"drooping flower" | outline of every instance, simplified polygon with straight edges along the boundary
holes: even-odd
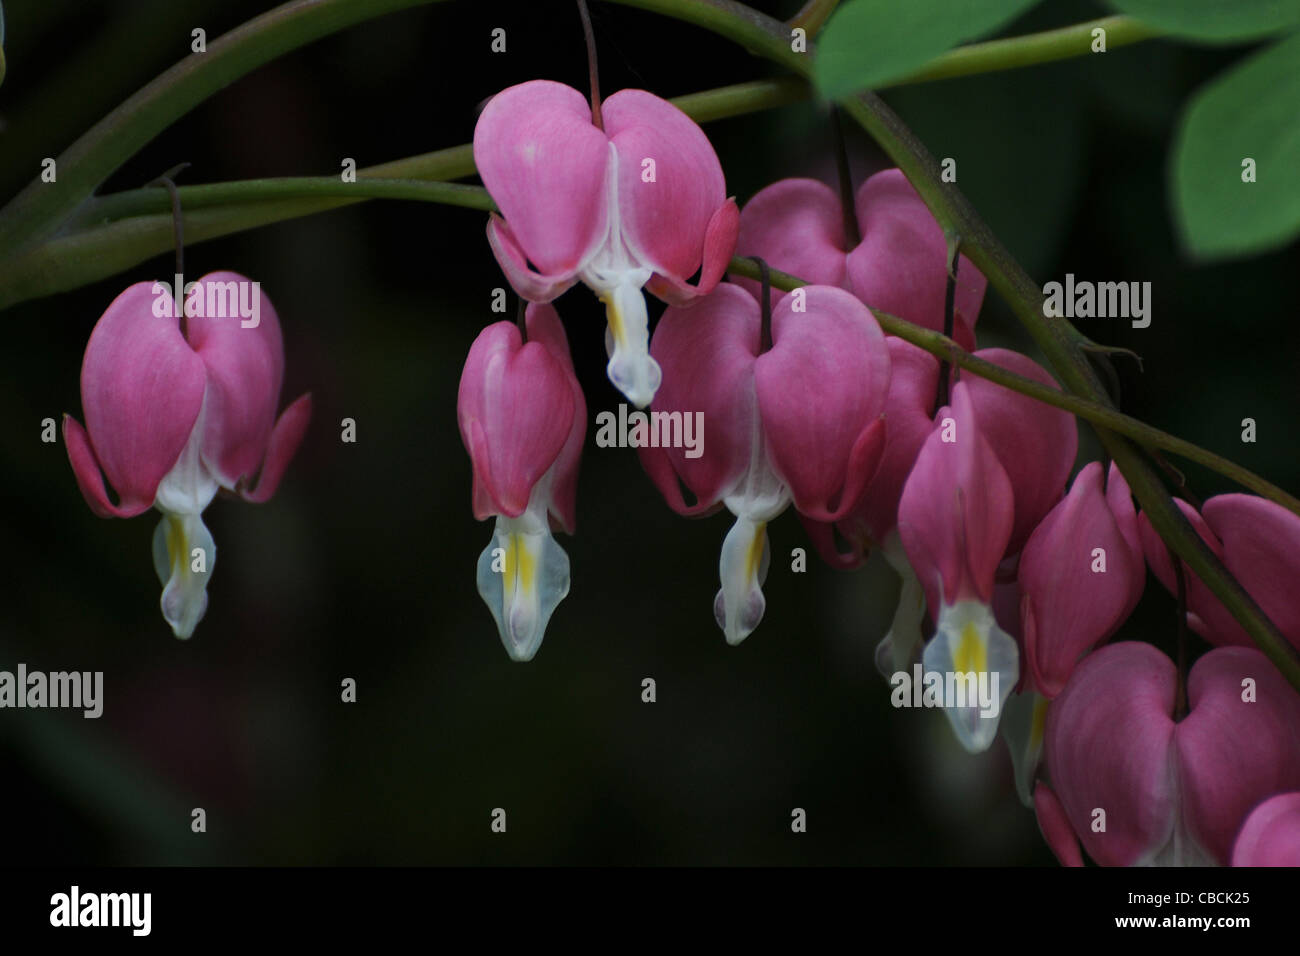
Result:
[[[1231,861],[1232,866],[1300,867],[1300,791],[1275,795],[1262,802],[1252,811],[1242,826],[1234,844]]]
[[[763,351],[760,304],[741,287],[726,283],[688,310],[670,306],[657,326],[650,350],[664,369],[664,381],[651,409],[660,414],[703,412],[704,434],[703,454],[690,459],[681,448],[643,447],[637,449],[646,470],[672,508],[683,515],[708,515],[723,505],[738,519],[724,541],[720,563],[721,588],[715,600],[715,615],[729,643],[738,644],[758,625],[766,606],[761,589],[769,558],[766,525],[792,502],[799,512],[823,523],[841,518],[855,505],[879,463],[885,436],[884,412],[891,367],[884,337],[868,309],[842,289],[810,285],[780,300],[771,317],[771,348]],[[683,484],[697,499],[688,504],[681,490]]]
[[[859,187],[854,205],[862,239],[852,250],[848,247],[840,201],[835,191],[821,181],[799,178],[780,180],[755,194],[741,212],[737,255],[763,257],[772,267],[811,282],[845,288],[869,306],[937,331],[943,331],[947,275],[947,244],[941,227],[899,169],[886,169],[868,178]],[[967,258],[959,256],[954,311],[954,339],[966,349],[974,348],[974,329],[987,281]],[[738,280],[757,296],[760,289],[752,280]]]
[[[156,506],[163,516],[153,538],[154,565],[163,586],[161,611],[177,637],[189,638],[208,606],[206,587],[215,563],[215,545],[200,516],[221,488],[256,503],[272,497],[307,428],[311,413],[311,395],[303,395],[276,417],[284,365],[282,337],[277,315],[258,285],[233,272],[209,273],[188,289],[186,304],[194,299],[228,301],[228,289],[255,301],[257,319],[250,324],[237,309],[222,309],[222,315],[187,316],[184,328],[170,290],[160,283],[137,282],[117,297],[96,324],[88,343],[80,377],[86,428],[67,415],[62,426],[73,472],[88,505],[100,517],[132,517]],[[120,499],[113,504],[104,484],[105,475]]]
[[[1086,656],[1048,708],[1045,754],[1050,784],[1039,783],[1034,799],[1041,829],[1058,859],[1066,865],[1082,865],[1079,843],[1096,863],[1110,866],[1227,864],[1236,835],[1251,808],[1277,792],[1300,788],[1300,699],[1260,651],[1244,648],[1215,648],[1192,666],[1187,685],[1188,714],[1180,720],[1173,718],[1178,677],[1174,664],[1161,651],[1146,643],[1120,642]]]
[[[554,527],[573,534],[576,521],[576,485],[586,419],[585,399],[575,375],[563,326],[550,305],[530,305],[526,311],[527,343],[514,323],[502,320],[485,328],[472,344],[458,388],[458,419],[460,434],[473,464],[473,511],[479,521],[496,516],[492,539],[477,560],[477,589],[494,616],[505,649],[513,660],[530,661],[541,645],[550,616],[569,590],[569,560],[550,533]]]
[[[608,308],[609,379],[639,408],[648,404],[658,388],[662,372],[648,354],[648,325],[642,286],[671,304],[684,304],[712,290],[722,277],[734,249],[738,223],[736,203],[725,195],[722,168],[705,134],[688,116],[668,102],[640,89],[617,92],[602,103],[603,130],[594,125],[587,100],[575,89],[549,80],[533,80],[495,94],[479,118],[474,135],[474,156],[480,176],[503,215],[490,217],[487,238],[513,289],[531,302],[548,303],[579,280],[588,285]],[[697,287],[687,281],[699,270]]]
[[[932,429],[932,415],[940,364],[931,354],[894,336],[885,336],[891,359],[890,385],[886,403],[887,439],[880,464],[857,504],[846,516],[834,523],[818,522],[801,514],[801,522],[821,556],[830,566],[845,569],[863,565],[871,548],[878,546],[901,580],[900,595],[890,629],[877,648],[877,664],[887,677],[904,668],[920,639],[925,609],[924,594],[904,552],[897,531],[898,506],[904,485],[919,452]]]
[[[931,354],[897,337],[886,336],[891,366],[890,386],[886,401],[887,439],[880,465],[855,508],[835,525],[803,518],[805,528],[822,557],[835,568],[854,568],[864,563],[871,546],[886,546],[896,539],[898,507],[903,487],[921,448],[933,429],[932,415],[940,362]]]
[[[1288,640],[1300,649],[1300,605],[1295,596],[1296,582],[1300,579],[1300,517],[1278,504],[1255,495],[1234,493],[1207,498],[1199,515],[1188,502],[1175,498],[1176,504],[1211,549]],[[1219,645],[1255,646],[1247,633],[1194,571],[1184,565],[1189,627],[1212,643]],[[1170,593],[1177,594],[1177,584],[1169,552],[1144,513],[1139,516],[1139,528],[1146,558],[1153,572]]]
[[[967,383],[963,379],[952,388],[952,404],[941,409],[904,486],[898,511],[898,529],[903,549],[919,581],[937,629],[921,655],[925,670],[943,675],[973,674],[996,694],[998,706],[993,713],[973,700],[945,701],[945,711],[962,745],[971,752],[986,750],[996,734],[1001,707],[1018,682],[1019,656],[1015,641],[999,626],[992,607],[996,572],[1010,538],[1014,517],[1013,489],[1007,473],[983,435],[972,404]]]
[[[976,375],[964,375],[980,430],[1005,470],[1014,490],[1015,519],[1005,555],[1012,556],[1020,552],[1033,530],[1060,499],[1075,461],[1078,443],[1077,425],[1073,415]],[[991,348],[974,352],[976,357],[1055,389],[1057,385],[1048,372],[1027,356],[1011,350]]]
[[[1145,565],[1137,527],[1137,516],[1130,490],[1118,468],[1112,463],[1106,488],[1102,487],[1102,464],[1092,461],[1077,474],[1070,491],[1034,530],[1021,556],[1018,573],[1023,595],[1020,609],[1026,665],[1033,688],[1049,698],[1058,695],[1080,658],[1098,644],[1111,636],[1133,611],[1141,597],[1145,582]]]

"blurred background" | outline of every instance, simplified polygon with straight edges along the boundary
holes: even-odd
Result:
[[[572,584],[533,663],[511,663],[474,588],[475,560],[492,532],[470,514],[470,465],[456,430],[459,369],[502,280],[483,235],[483,213],[411,202],[375,201],[188,248],[189,274],[229,268],[260,281],[282,319],[288,361],[282,405],[310,389],[316,418],[276,498],[260,507],[218,499],[204,516],[220,549],[207,615],[190,642],[176,641],[161,618],[149,549],[155,518],[101,521],[83,503],[62,445],[41,443],[41,419],[82,413],[78,380],[87,334],[112,299],[131,282],[171,277],[170,253],[108,281],[6,311],[0,380],[0,551],[0,669],[104,671],[104,716],[95,722],[68,711],[0,710],[0,817],[10,821],[0,860],[9,864],[1051,864],[1031,813],[1017,802],[1003,743],[978,759],[960,753],[938,712],[894,710],[871,656],[892,615],[898,581],[880,559],[848,574],[819,564],[792,511],[773,524],[767,617],[741,647],[727,647],[711,616],[726,514],[691,522],[670,513],[629,449],[597,449],[590,430],[579,487],[579,534],[558,539],[572,560]],[[1055,65],[887,91],[884,96],[938,156],[958,159],[958,185],[1035,279],[1150,280],[1155,308],[1149,329],[1110,319],[1079,320],[1088,336],[1142,353],[1147,370],[1119,361],[1126,411],[1232,458],[1297,492],[1297,248],[1227,265],[1197,266],[1180,252],[1171,227],[1165,178],[1171,129],[1187,95],[1250,48],[1194,48],[1157,41]],[[362,166],[471,141],[478,103],[509,84],[545,76],[586,89],[586,59],[578,15],[571,0],[439,4],[379,18],[288,55],[216,94],[132,159],[104,188],[133,188],[188,160],[181,184],[282,175],[336,175],[345,156]],[[189,51],[191,29],[203,26],[210,40],[272,5],[238,0],[10,0],[6,2],[8,75],[0,91],[0,196],[7,200],[94,121]],[[635,85],[667,97],[772,74],[768,64],[708,32],[642,11],[593,3],[604,93]],[[811,102],[707,126],[739,201],[778,177],[834,174],[827,114]],[[621,401],[604,376],[602,307],[580,286],[559,301],[592,415]],[[1152,578],[1143,605],[1119,636],[1172,645],[1175,604]],[[1110,12],[1086,0],[1053,0],[1011,27],[1010,34],[1058,26]],[[1006,306],[990,291],[979,322],[980,345],[1028,346]],[[867,140],[851,139],[857,181],[886,163]],[[1230,488],[1194,467],[1187,477],[1202,498]],[[790,550],[810,550],[807,573],[790,573]],[[507,54],[489,52],[492,28],[507,30]],[[1240,443],[1242,418],[1257,420],[1258,443]],[[508,834],[490,833],[490,813],[507,810]],[[791,833],[792,808],[807,810],[807,834]],[[340,442],[342,418],[357,420],[357,443]],[[340,702],[343,679],[357,680],[357,703]],[[190,832],[194,807],[206,809],[207,833]],[[644,677],[656,679],[657,703],[641,702]],[[785,18],[797,1],[755,4]],[[1084,427],[1081,457],[1097,454]]]

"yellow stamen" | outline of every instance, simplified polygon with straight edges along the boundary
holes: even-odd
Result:
[[[599,300],[605,305],[608,325],[615,344],[620,347],[626,345],[624,323],[616,302],[615,292],[612,290],[598,295]]]
[[[757,522],[749,550],[746,559],[746,574],[748,580],[756,578],[761,559],[764,551],[766,522]]]
[[[1045,730],[1045,723],[1049,702],[1047,698],[1039,696],[1035,701],[1032,717],[1030,736],[1030,746],[1036,750],[1041,744]]]
[[[507,585],[504,592],[508,595],[513,595],[518,590],[528,593],[532,590],[535,573],[535,560],[527,545],[523,535],[518,533],[507,534],[507,546],[504,558],[504,573]]]
[[[189,549],[185,538],[184,522],[178,517],[170,514],[166,516],[166,542],[172,573],[185,572],[188,568]]]
[[[973,622],[968,622],[963,627],[959,641],[953,653],[953,666],[956,673],[983,673],[987,671],[987,650],[976,626]]]

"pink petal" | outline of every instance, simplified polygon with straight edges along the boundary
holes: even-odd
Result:
[[[617,153],[618,194],[622,233],[635,257],[653,267],[662,277],[684,281],[692,276],[704,263],[705,239],[716,212],[727,202],[722,168],[707,137],[695,122],[673,104],[643,90],[624,89],[607,98],[602,105],[604,128]],[[654,162],[654,180],[649,182],[647,159]],[[717,269],[718,251],[714,249],[712,268]],[[725,223],[731,214],[724,214],[723,241],[727,230]],[[727,248],[724,260],[732,254]]]
[[[680,278],[655,273],[647,283],[645,288],[665,302],[675,305],[687,305],[697,297],[709,294],[717,285],[728,268],[735,248],[739,224],[739,212],[733,199],[729,198],[713,213],[706,228],[703,257],[699,282],[695,286]]]
[[[857,504],[883,453],[885,432],[883,417],[890,378],[889,351],[882,332],[869,310],[844,290],[828,286],[803,287],[805,312],[795,312],[796,295],[785,296],[772,313],[772,348],[755,361],[755,379],[759,404],[771,464],[790,490],[798,511],[818,521],[838,520]]]
[[[301,443],[311,419],[312,409],[312,396],[308,392],[290,404],[279,417],[270,435],[264,462],[255,487],[240,491],[245,500],[255,503],[261,503],[270,499],[277,489],[289,464]]]
[[[995,575],[1011,532],[1014,513],[1013,488],[1007,474],[977,425],[966,382],[961,380],[953,389],[952,406],[941,409],[903,488],[898,512],[898,528],[903,548],[926,593],[927,602],[932,611],[960,600],[975,599],[986,605],[992,600]],[[942,441],[950,418],[955,442]]]
[[[1117,465],[1112,462],[1108,472],[1106,492],[1107,505],[1130,551],[1141,557],[1144,553],[1139,529],[1137,511],[1129,485]]]
[[[1130,866],[1163,847],[1172,833],[1178,809],[1170,771],[1175,726],[1172,717],[1177,677],[1173,663],[1157,649],[1146,643],[1122,642],[1103,647],[1083,660],[1049,708],[1045,734],[1045,758],[1053,788],[1065,816],[1091,858],[1102,866]],[[1105,832],[1094,832],[1093,823],[1097,809],[1105,812]]]
[[[1092,461],[1079,472],[1068,495],[1044,518],[1031,536],[1020,557],[1018,577],[1023,593],[1024,648],[1035,688],[1049,698],[1059,694],[1078,660],[1096,645],[1110,637],[1129,616],[1143,592],[1145,564],[1140,550],[1132,550],[1109,506],[1109,492],[1102,489],[1102,465]],[[1092,570],[1099,565],[1094,549],[1102,549],[1105,571]],[[1128,514],[1134,511],[1129,497]],[[1112,470],[1112,482],[1119,473]],[[1123,507],[1122,496],[1115,497]]]
[[[484,328],[472,345],[461,377],[458,399],[458,418],[461,434],[474,466],[474,514],[480,521],[494,514],[518,517],[527,508],[534,485],[558,459],[572,430],[575,403],[568,373],[544,343],[531,341],[522,345],[518,328],[511,322],[501,321]]]
[[[1188,610],[1188,626],[1213,644],[1254,647],[1254,643],[1242,627],[1195,573],[1182,562]],[[1169,550],[1157,534],[1145,514],[1140,514],[1138,521],[1139,533],[1146,559],[1152,571],[1172,596],[1177,594],[1177,583]],[[1189,503],[1175,498],[1175,503],[1200,536],[1222,561],[1224,555],[1222,544],[1200,515]]]
[[[890,388],[886,402],[887,441],[880,466],[867,488],[859,512],[875,541],[883,541],[897,526],[898,508],[903,488],[921,449],[933,429],[933,410],[940,363],[933,355],[897,337],[886,336],[891,362]]]
[[[649,350],[664,372],[662,383],[652,403],[652,411],[688,414],[703,413],[703,455],[688,459],[685,448],[637,448],[643,466],[672,508],[685,516],[710,512],[748,471],[757,431],[758,406],[754,394],[754,366],[760,343],[759,304],[739,286],[723,284],[689,308],[668,307],[655,329]],[[698,499],[694,505],[686,504],[678,479]]]
[[[859,188],[855,206],[863,241],[847,255],[847,271],[852,290],[867,305],[937,331],[943,331],[947,275],[947,245],[941,227],[899,169],[887,169],[868,178]],[[960,256],[954,307],[954,339],[966,349],[974,349],[974,329],[987,281],[967,258]]]
[[[243,479],[250,478],[263,464],[275,419],[284,368],[283,345],[278,317],[268,297],[258,290],[257,326],[244,328],[240,310],[240,301],[252,302],[251,280],[230,271],[204,275],[197,283],[205,304],[203,316],[189,315],[186,320],[186,334],[192,348],[203,361],[208,379],[202,451],[203,459],[225,488],[232,489]],[[218,306],[217,315],[208,315],[207,302]]]
[[[1300,602],[1296,598],[1296,588],[1300,578],[1300,517],[1280,505],[1256,495],[1235,493],[1216,496],[1205,501],[1202,511],[1206,523],[1221,541],[1225,565],[1260,606],[1279,630],[1295,647],[1300,648]]]
[[[857,508],[838,522],[819,522],[799,513],[800,521],[814,547],[825,562],[833,568],[844,570],[854,569],[864,564],[874,543],[857,514]]]
[[[1078,839],[1075,835],[1064,809],[1050,787],[1041,781],[1036,784],[1033,796],[1036,816],[1041,830],[1049,846],[1061,864],[1070,867],[1084,867]]]
[[[110,501],[104,483],[103,476],[84,428],[71,415],[63,415],[63,434],[69,457],[79,488],[92,511],[99,517],[134,517],[151,507],[151,501],[140,500],[120,507]]]
[[[120,507],[108,506],[108,513],[124,516],[137,515],[151,506],[161,479],[172,469],[189,438],[203,402],[206,380],[203,362],[182,337],[177,316],[161,317],[154,314],[155,301],[171,309],[171,297],[163,285],[144,282],[131,285],[112,302],[91,333],[82,367],[81,388],[90,448],[69,448],[78,481],[92,508],[103,516],[106,502],[101,481],[92,478],[89,449],[120,497]],[[155,285],[162,291],[156,297],[152,291]]]
[[[603,239],[606,231],[606,172],[610,159],[607,137],[592,124],[589,104],[582,94],[568,86],[548,80],[533,80],[505,89],[490,100],[476,124],[473,143],[475,163],[485,186],[501,211],[520,250],[545,277],[573,276]],[[498,252],[503,269],[512,270]]]
[[[566,334],[557,312],[550,305],[534,304],[527,307],[525,315],[529,340],[541,343],[564,370],[573,396],[574,412],[571,426],[563,447],[553,467],[555,472],[551,492],[550,514],[568,534],[573,534],[576,529],[576,495],[578,471],[585,438],[587,411],[584,393],[574,371]]]
[[[489,244],[510,285],[520,297],[532,302],[549,303],[578,281],[573,271],[544,275],[529,266],[527,258],[507,223],[495,214],[491,214],[487,228]]]
[[[1251,808],[1267,797],[1278,792],[1300,789],[1300,697],[1261,652],[1251,648],[1226,647],[1213,649],[1195,662],[1188,679],[1189,714],[1175,730],[1184,817],[1190,834],[1222,864],[1229,863],[1233,840]],[[1247,678],[1254,681],[1254,699],[1249,701],[1243,685]]]
[[[1007,553],[1014,554],[1020,550],[1036,526],[1061,497],[1076,457],[1078,442],[1077,426],[1072,415],[974,375],[962,377],[967,382],[980,429],[1003,465],[1015,491],[1015,522]],[[973,354],[1000,367],[1055,388],[1055,382],[1043,368],[1023,354],[1005,349],[984,349]]]
[[[811,284],[848,288],[843,220],[838,195],[824,183],[811,179],[784,179],[765,187],[753,196],[741,211],[736,256],[760,256],[773,268],[799,277]],[[734,280],[758,298],[761,285],[753,280],[738,277]],[[779,290],[772,290],[773,304],[785,294]]]
[[[1232,866],[1300,867],[1300,791],[1275,795],[1262,802],[1248,816],[1235,841],[1231,862]]]
[[[801,515],[801,520],[822,557],[835,568],[857,567],[865,560],[872,544],[884,542],[897,525],[898,507],[904,484],[933,425],[931,414],[940,364],[931,354],[896,337],[885,335],[891,365],[890,384],[885,408],[886,442],[879,467],[851,512],[832,527]],[[842,550],[834,541],[837,532],[849,550]]]

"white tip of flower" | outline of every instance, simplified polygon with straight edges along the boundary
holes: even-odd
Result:
[[[662,369],[649,353],[648,319],[643,294],[639,285],[628,282],[619,284],[600,296],[607,308],[606,350],[610,358],[606,371],[611,382],[638,408],[644,408],[650,404],[662,381]]]
[[[509,656],[516,661],[530,661],[539,649],[552,613],[570,590],[570,559],[547,530],[523,530],[521,520],[498,517],[493,537],[479,558],[477,568],[477,589],[494,617],[502,641]]]
[[[910,564],[904,558],[901,563],[891,559],[890,563],[902,578],[898,602],[889,632],[881,641],[876,649],[875,662],[880,673],[888,679],[895,673],[906,670],[912,663],[916,647],[921,643],[926,606],[924,591]]]
[[[165,513],[154,533],[152,546],[155,571],[164,587],[160,602],[162,613],[177,638],[189,639],[206,611],[208,603],[206,587],[215,563],[216,550],[214,541],[198,514],[181,514]]]
[[[765,599],[760,587],[766,578],[770,560],[770,551],[765,530],[767,523],[739,516],[724,540],[720,561],[721,588],[714,601],[715,617],[729,645],[737,645],[756,629],[765,612]]]
[[[1016,787],[1019,798],[1026,807],[1033,808],[1033,792],[1035,778],[1041,755],[1044,736],[1046,715],[1049,702],[1047,698],[1035,691],[1028,690],[1022,693],[1012,695],[1006,702],[1001,723],[1001,733],[1008,746],[1013,766]]]
[[[961,601],[940,607],[935,637],[924,648],[922,659],[925,672],[937,672],[942,676],[945,690],[943,702],[945,712],[959,741],[968,752],[979,753],[987,749],[995,738],[1003,706],[1018,681],[1018,649],[1015,641],[998,626],[990,608],[976,601]]]

